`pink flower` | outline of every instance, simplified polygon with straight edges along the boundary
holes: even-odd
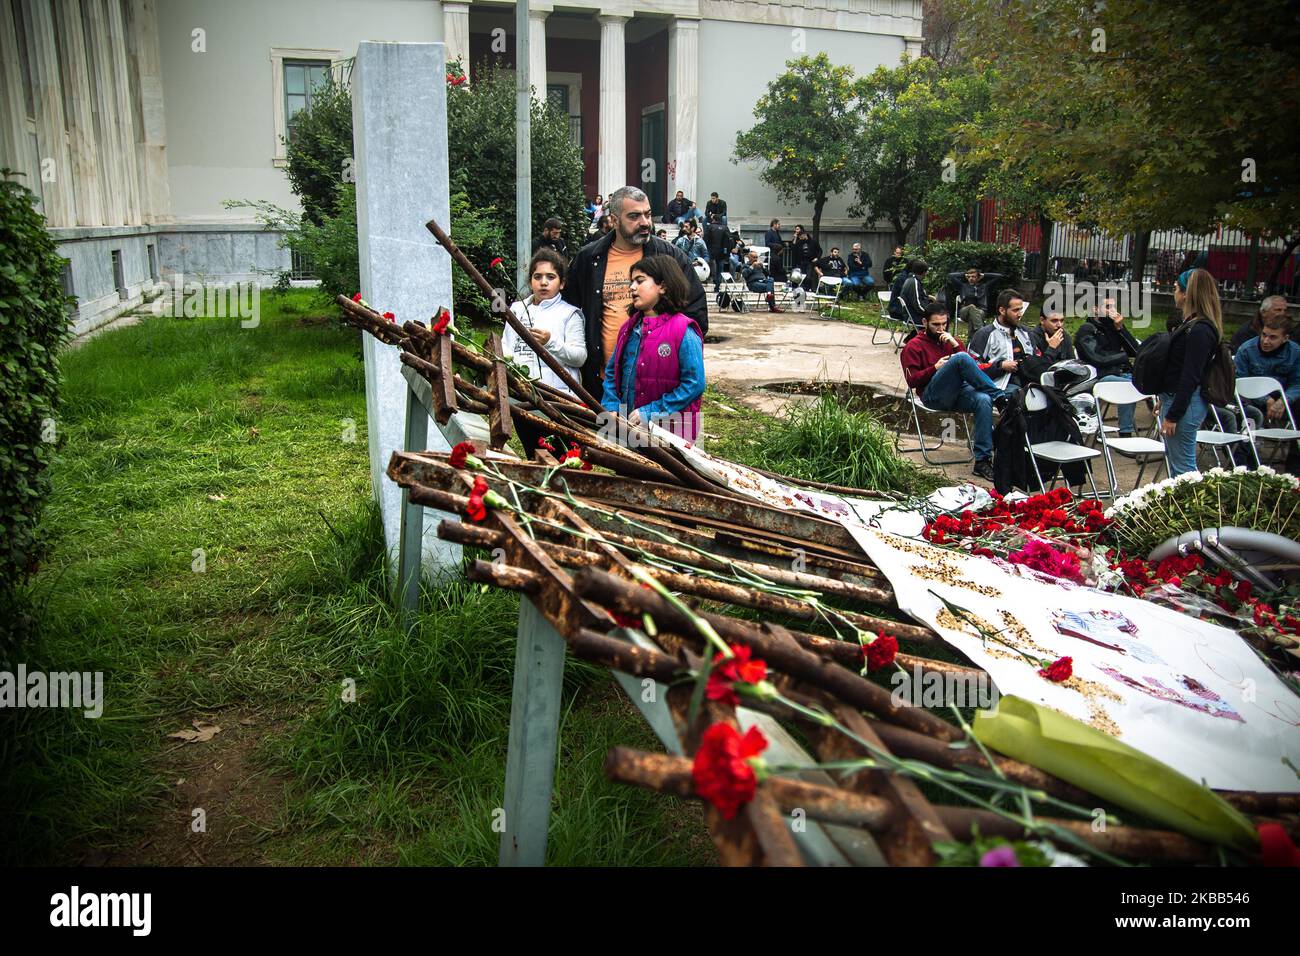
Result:
[[[981,857],[979,865],[983,867],[1020,867],[1020,863],[1013,847],[1003,845],[990,850]]]

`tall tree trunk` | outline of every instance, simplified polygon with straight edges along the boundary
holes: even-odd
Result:
[[[904,226],[899,218],[895,217],[889,219],[894,228],[894,246],[906,246],[908,227]]]
[[[812,220],[812,235],[814,242],[820,244],[820,226],[822,214],[828,197],[824,194],[819,194],[816,198]]]
[[[1053,220],[1044,214],[1039,214],[1038,221],[1040,230],[1039,257],[1037,275],[1033,277],[1037,284],[1037,294],[1041,297],[1049,274],[1049,260],[1053,227]]]
[[[1148,255],[1151,231],[1147,230],[1136,234],[1131,261],[1131,281],[1137,282],[1140,288],[1143,279]]]

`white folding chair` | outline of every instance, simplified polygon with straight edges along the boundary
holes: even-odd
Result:
[[[896,354],[902,348],[903,340],[906,336],[905,324],[896,319],[889,314],[888,308],[891,297],[890,290],[877,291],[880,307],[880,317],[881,323],[873,327],[871,344],[876,345],[892,342]],[[880,331],[886,332],[887,338],[882,341],[877,339]]]
[[[901,448],[903,427],[901,423],[895,436],[895,450],[904,453],[921,452],[924,461],[932,465],[964,464],[974,460],[973,445],[967,413],[956,411],[945,411],[931,408],[925,405],[914,390],[908,386],[905,397],[910,409],[912,423],[918,440],[918,448]],[[929,453],[943,447],[946,443],[944,436],[940,434],[934,443],[930,443],[922,430],[920,418],[921,411],[933,415],[950,415],[960,417],[966,436],[967,456],[959,458],[932,458]]]
[[[1095,498],[1100,498],[1090,464],[1092,459],[1102,455],[1101,451],[1065,441],[1054,441],[1031,443],[1027,431],[1024,437],[1025,449],[1029,454],[1041,492],[1045,493],[1048,489],[1044,482],[1038,463],[1039,458],[1059,466],[1079,462],[1083,463]],[[1049,398],[1040,386],[1028,385],[1026,391],[1024,408],[1028,412],[1038,412],[1049,408]]]
[[[812,304],[815,313],[824,318],[834,318],[836,310],[839,306],[839,301],[844,281],[843,277],[823,276],[819,278],[815,293],[807,297]]]
[[[1198,429],[1196,442],[1200,446],[1208,447],[1213,454],[1216,466],[1222,466],[1222,460],[1220,456],[1220,450],[1237,443],[1248,442],[1249,438],[1244,434],[1233,432],[1229,432],[1225,429],[1215,406],[1211,405],[1210,410],[1214,423],[1214,429]],[[1237,409],[1241,414],[1243,419],[1246,418],[1244,411]],[[1231,450],[1228,452],[1231,461]]]
[[[1109,497],[1116,498],[1119,489],[1112,454],[1116,453],[1139,462],[1140,466],[1134,489],[1142,484],[1142,478],[1148,462],[1154,457],[1160,463],[1165,463],[1165,446],[1163,442],[1147,437],[1107,437],[1106,430],[1103,426],[1098,431],[1109,479]],[[1093,396],[1098,404],[1098,419],[1104,422],[1106,404],[1118,406],[1134,405],[1153,397],[1142,393],[1130,382],[1106,382],[1093,384]],[[1156,475],[1160,474],[1158,464]]]
[[[1285,393],[1278,379],[1266,376],[1237,378],[1235,386],[1235,393],[1243,414],[1242,429],[1248,438],[1257,466],[1262,464],[1256,440],[1266,440],[1278,443],[1279,448],[1285,447],[1286,442],[1300,440],[1300,431],[1296,427],[1296,423],[1289,404],[1285,399]],[[1246,401],[1267,398],[1278,394],[1283,400],[1283,405],[1286,412],[1286,421],[1290,424],[1291,428],[1269,427],[1256,428],[1252,426],[1249,416],[1246,412]]]

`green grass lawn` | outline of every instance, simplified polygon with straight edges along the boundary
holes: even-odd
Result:
[[[97,337],[63,357],[64,397],[53,489],[43,520],[51,549],[30,588],[41,630],[21,656],[29,669],[104,671],[105,713],[96,721],[63,709],[13,711],[0,747],[3,796],[0,855],[10,863],[339,863],[495,864],[498,836],[490,825],[502,798],[517,597],[461,583],[426,594],[426,611],[410,638],[398,628],[384,578],[381,538],[370,489],[359,335],[325,318],[335,310],[306,292],[263,296],[261,325],[243,330],[236,319],[154,319]],[[703,865],[716,859],[695,805],[608,783],[599,768],[614,743],[658,749],[657,742],[607,674],[569,659],[550,841],[550,864]],[[207,742],[187,743],[167,736],[199,720],[223,728]],[[343,699],[348,679],[356,682],[356,701]],[[193,832],[201,809],[207,832]]]

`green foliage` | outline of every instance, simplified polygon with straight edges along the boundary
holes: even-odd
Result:
[[[898,68],[879,67],[855,85],[863,124],[855,144],[852,171],[858,199],[850,211],[869,220],[886,219],[895,227],[895,242],[902,243],[921,216],[930,196],[944,184],[945,159],[950,161],[946,168],[955,171],[955,129],[962,120],[977,113],[988,95],[983,76],[966,71],[943,71],[934,61],[924,58],[912,60],[905,57]]]
[[[848,67],[833,66],[824,52],[813,57],[803,56],[787,62],[787,71],[772,81],[753,109],[757,124],[737,135],[734,161],[758,160],[765,164],[759,178],[774,189],[781,200],[788,202],[806,201],[813,205],[812,233],[818,238],[821,214],[828,197],[846,187],[851,180],[855,158],[855,138],[859,126],[854,104],[853,71]]]
[[[1013,850],[1020,867],[1047,867],[1051,864],[1041,847],[1021,839],[1013,842],[1000,837],[981,837],[976,827],[970,842],[940,842],[935,844],[934,849],[939,859],[939,865],[947,867],[978,867],[983,856],[995,848],[1009,847]]]
[[[945,241],[932,241],[927,244],[925,256],[930,268],[928,285],[936,289],[948,274],[974,266],[984,272],[995,272],[1003,274],[1013,284],[1021,280],[1024,262],[1024,252],[1018,245],[949,240]]]
[[[1263,0],[1250,4],[1153,4],[1140,0],[1112,0],[1085,13],[1073,0],[952,0],[950,8],[960,26],[962,52],[980,68],[993,68],[993,109],[967,132],[978,158],[1017,172],[1021,180],[1046,192],[1053,203],[1074,200],[1081,216],[1115,233],[1179,227],[1200,235],[1220,219],[1266,238],[1293,234],[1300,215],[1300,127],[1278,121],[1280,104],[1300,102],[1300,75],[1294,68],[1294,50],[1300,42],[1300,24],[1290,0]]]
[[[513,262],[515,247],[516,188],[515,93],[513,73],[503,69],[499,63],[484,61],[474,72],[472,83],[448,89],[449,159],[453,176],[462,175],[469,208],[499,225],[505,245],[491,253],[507,259],[507,267]],[[580,149],[569,139],[568,120],[555,106],[534,101],[531,110],[531,156],[532,226],[530,240],[540,234],[542,224],[552,215],[564,221],[567,241],[573,249],[585,239],[587,222],[582,185],[583,165]],[[453,216],[453,227],[461,228]]]
[[[893,436],[869,414],[849,412],[828,392],[823,392],[815,402],[791,406],[787,416],[780,420],[769,420],[758,428],[757,445],[749,454],[750,463],[769,471],[793,477],[856,488],[912,494],[928,494],[941,485],[943,476],[921,469],[895,452]]]
[[[37,530],[50,482],[46,470],[53,453],[60,386],[56,352],[70,334],[66,297],[61,284],[63,261],[36,208],[34,194],[11,177],[11,169],[0,170],[0,465],[0,650],[26,631],[26,615],[19,607],[14,589],[33,571],[41,553]]]
[[[351,202],[355,226],[355,198],[348,199],[340,187],[348,182],[352,159],[352,103],[349,88],[331,76],[325,84],[313,91],[310,108],[300,111],[294,118],[295,133],[292,143],[285,139],[287,162],[286,173],[293,191],[298,196],[303,207],[305,222],[321,226],[325,219],[336,215],[347,202]]]

